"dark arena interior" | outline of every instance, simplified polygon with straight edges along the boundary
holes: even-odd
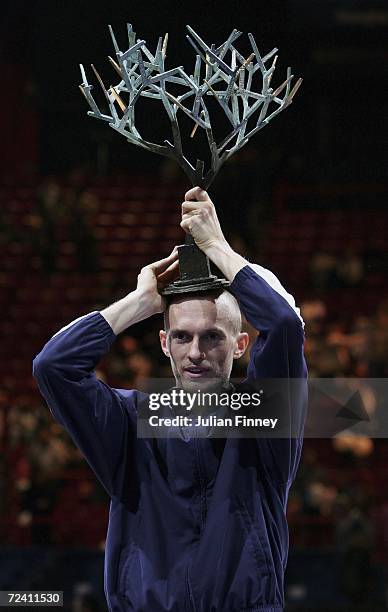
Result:
[[[387,116],[386,78],[388,7],[384,0],[271,0],[261,3],[236,1],[192,2],[90,2],[4,0],[0,22],[1,110],[2,162],[0,168],[0,294],[3,314],[0,323],[0,590],[63,591],[65,611],[107,611],[103,588],[103,560],[110,498],[64,429],[53,419],[31,375],[32,360],[54,333],[80,315],[103,308],[133,290],[141,267],[166,255],[185,239],[180,224],[181,204],[190,185],[178,164],[128,143],[103,122],[87,117],[87,105],[79,90],[79,63],[83,63],[102,107],[104,100],[89,64],[95,64],[107,86],[118,79],[106,57],[113,54],[108,23],[125,45],[126,22],[154,49],[158,36],[169,33],[167,66],[189,66],[195,56],[184,35],[188,23],[207,41],[220,45],[234,27],[245,33],[253,32],[261,52],[280,48],[274,84],[283,82],[288,65],[303,82],[291,106],[226,162],[209,190],[228,242],[244,257],[273,271],[296,300],[305,322],[305,352],[310,379],[360,378],[362,402],[372,426],[369,434],[356,435],[350,430],[337,436],[306,436],[299,471],[290,492],[287,512],[290,535],[290,549],[285,584],[286,612],[374,612],[388,610],[388,495],[387,491],[388,427],[384,432],[384,402],[378,396],[372,381],[388,377],[388,235]],[[148,379],[169,376],[169,366],[155,340],[162,319],[157,316],[122,333],[98,367],[98,376],[112,387],[146,389]],[[161,103],[145,99],[135,119],[146,136],[160,143],[170,135],[165,113]],[[182,137],[196,156],[203,146],[199,133],[190,140],[190,126],[184,124]],[[246,360],[233,373],[242,376]]]

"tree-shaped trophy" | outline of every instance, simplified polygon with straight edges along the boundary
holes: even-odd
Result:
[[[84,68],[80,66],[83,81],[80,88],[91,108],[88,115],[107,122],[115,130],[126,137],[129,142],[153,152],[177,160],[192,184],[207,189],[223,164],[232,154],[243,147],[253,135],[266,126],[273,118],[290,105],[302,81],[298,79],[291,90],[292,73],[289,67],[284,82],[275,89],[270,87],[277,60],[277,47],[262,57],[252,34],[247,34],[253,52],[246,58],[237,49],[234,44],[242,33],[234,29],[226,41],[217,47],[213,44],[209,47],[189,25],[187,39],[196,52],[194,72],[189,76],[181,65],[166,71],[165,64],[168,35],[160,37],[154,54],[149,51],[144,40],[137,40],[131,25],[127,24],[129,48],[121,52],[111,26],[109,28],[117,59],[108,58],[121,80],[117,85],[106,88],[101,77],[92,64],[92,69],[101,87],[109,109],[109,114],[102,113],[91,92],[93,86],[88,83]],[[215,290],[229,285],[228,281],[211,268],[209,260],[197,246],[190,235],[186,235],[186,243],[178,248],[180,278],[164,290],[164,295]],[[135,125],[135,107],[144,97],[160,100],[171,123],[172,141],[166,140],[161,144],[150,142],[142,137]],[[205,130],[211,157],[211,167],[205,172],[204,161],[197,159],[194,167],[184,153],[178,118],[183,112],[193,123],[192,138],[198,128]],[[231,127],[229,132],[220,142],[216,142],[207,103],[210,98],[217,101]],[[183,92],[177,96],[171,93],[178,84]],[[253,90],[258,76],[262,91]]]

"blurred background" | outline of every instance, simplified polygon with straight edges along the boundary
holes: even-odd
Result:
[[[109,499],[67,434],[54,422],[31,377],[32,359],[51,335],[74,318],[111,303],[133,289],[140,267],[166,254],[184,238],[179,226],[180,204],[189,185],[177,166],[131,145],[102,122],[86,117],[87,105],[79,91],[79,63],[96,65],[107,85],[118,81],[106,58],[114,52],[106,24],[111,24],[124,51],[127,21],[153,50],[159,35],[169,32],[167,66],[193,66],[194,55],[184,36],[187,22],[208,42],[222,43],[234,27],[254,34],[263,55],[276,46],[280,48],[274,86],[283,82],[288,64],[305,80],[292,105],[228,162],[210,189],[227,237],[238,252],[272,270],[295,297],[306,323],[306,356],[311,377],[386,378],[388,367],[388,238],[387,115],[386,78],[388,7],[384,0],[270,0],[266,2],[130,2],[3,1],[0,26],[1,110],[0,225],[0,296],[3,315],[0,322],[0,589],[63,589],[67,611],[106,610],[103,593],[103,556]],[[291,549],[286,582],[287,611],[388,610],[387,557],[388,534],[387,439],[349,436],[338,439],[306,439],[302,462],[288,505]],[[122,334],[100,367],[98,375],[112,386],[147,389],[147,378],[168,375],[168,367],[155,340],[161,321],[157,317]],[[140,109],[138,129],[160,141],[169,136],[161,106]],[[373,408],[373,392],[366,390],[364,404]]]

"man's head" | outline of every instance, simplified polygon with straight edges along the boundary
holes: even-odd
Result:
[[[170,302],[165,312],[165,329],[160,331],[160,339],[163,352],[169,357],[177,385],[187,390],[206,389],[216,387],[228,382],[232,368],[233,360],[242,356],[246,349],[249,341],[248,334],[241,332],[241,313],[236,299],[227,290],[213,295],[204,295],[176,296]]]

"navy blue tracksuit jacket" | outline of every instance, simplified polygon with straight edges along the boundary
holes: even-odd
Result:
[[[288,532],[285,514],[289,488],[295,476],[301,453],[303,422],[307,399],[304,394],[296,400],[290,392],[289,411],[300,420],[300,435],[295,437],[238,439],[191,438],[140,439],[136,434],[137,407],[145,395],[135,390],[112,389],[95,377],[94,368],[116,338],[113,331],[98,311],[77,320],[61,330],[48,342],[34,361],[34,375],[55,419],[64,426],[80,449],[111,497],[109,522],[105,555],[105,591],[110,611],[157,612],[281,612],[284,606],[283,583],[288,551]],[[231,287],[246,318],[260,333],[251,352],[247,378],[307,378],[303,351],[304,325],[294,301],[271,272],[259,266],[247,265],[236,276]]]

